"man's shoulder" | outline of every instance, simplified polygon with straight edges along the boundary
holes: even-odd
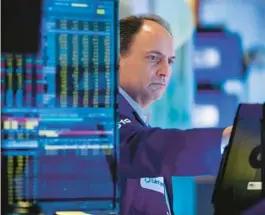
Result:
[[[132,124],[130,125],[135,125],[139,123],[136,119],[134,114],[134,110],[129,103],[124,97],[123,95],[119,94],[118,100],[119,114],[119,128],[123,127],[126,128],[123,126],[127,125]]]
[[[120,115],[125,116],[133,116],[133,112],[134,110],[124,96],[120,93],[118,95],[118,106]]]

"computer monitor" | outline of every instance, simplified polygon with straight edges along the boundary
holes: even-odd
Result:
[[[45,0],[42,7],[41,48],[38,55],[6,53],[2,53],[1,60],[1,120],[2,127],[1,132],[2,180],[8,188],[5,205],[12,205],[19,201],[27,201],[38,202],[44,210],[53,213],[58,210],[77,210],[81,209],[86,211],[107,210],[116,210],[117,193],[116,174],[116,165],[118,144],[117,139],[117,71],[118,47],[117,43],[118,31],[118,0],[85,0],[81,1],[67,0]]]
[[[235,215],[249,208],[259,202],[263,198],[265,198],[264,186],[265,180],[264,176],[265,170],[265,165],[261,162],[265,162],[260,158],[264,157],[265,153],[264,147],[265,143],[264,135],[265,131],[265,125],[264,121],[265,115],[265,105],[259,104],[241,104],[238,108],[233,127],[233,129],[229,144],[226,148],[221,164],[218,175],[213,196],[213,203],[215,207],[215,212],[217,215],[222,214],[231,214]]]

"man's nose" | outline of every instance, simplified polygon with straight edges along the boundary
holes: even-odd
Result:
[[[160,76],[168,77],[170,75],[171,67],[167,60],[163,60],[161,63],[159,68],[157,72],[157,75]]]

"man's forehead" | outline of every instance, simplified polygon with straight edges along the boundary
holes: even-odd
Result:
[[[164,54],[163,55],[171,56],[174,55],[174,41],[172,37],[168,31],[162,26],[159,24],[152,21],[147,20],[143,25],[140,32],[138,34],[135,38],[135,44],[137,48],[141,48],[144,52],[154,51],[154,50]]]
[[[142,29],[142,31],[147,33],[150,32],[163,33],[170,37],[171,38],[172,38],[171,34],[167,31],[167,29],[160,24],[154,21],[150,20],[144,20],[143,23],[141,31]]]

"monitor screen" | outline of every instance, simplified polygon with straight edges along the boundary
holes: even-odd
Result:
[[[220,205],[225,199],[236,209],[240,211],[247,209],[258,202],[263,196],[262,182],[264,183],[263,173],[264,171],[261,158],[264,152],[261,147],[265,144],[263,136],[264,130],[264,126],[262,119],[263,105],[247,105],[241,104],[238,109],[233,130],[228,147],[226,149],[219,172],[213,197],[213,202]],[[225,208],[227,205],[223,205]]]
[[[6,171],[6,181],[8,189],[8,205],[21,200],[29,200],[41,202],[59,202],[69,201],[76,205],[72,208],[70,202],[66,204],[70,209],[91,208],[114,207],[116,195],[115,173],[112,168],[116,162],[117,148],[116,122],[117,62],[118,51],[117,46],[118,9],[116,0],[85,0],[81,1],[45,0],[42,7],[41,48],[37,55],[5,53],[1,57],[1,124],[2,156],[3,160],[2,169]],[[96,200],[100,204],[95,204]]]

